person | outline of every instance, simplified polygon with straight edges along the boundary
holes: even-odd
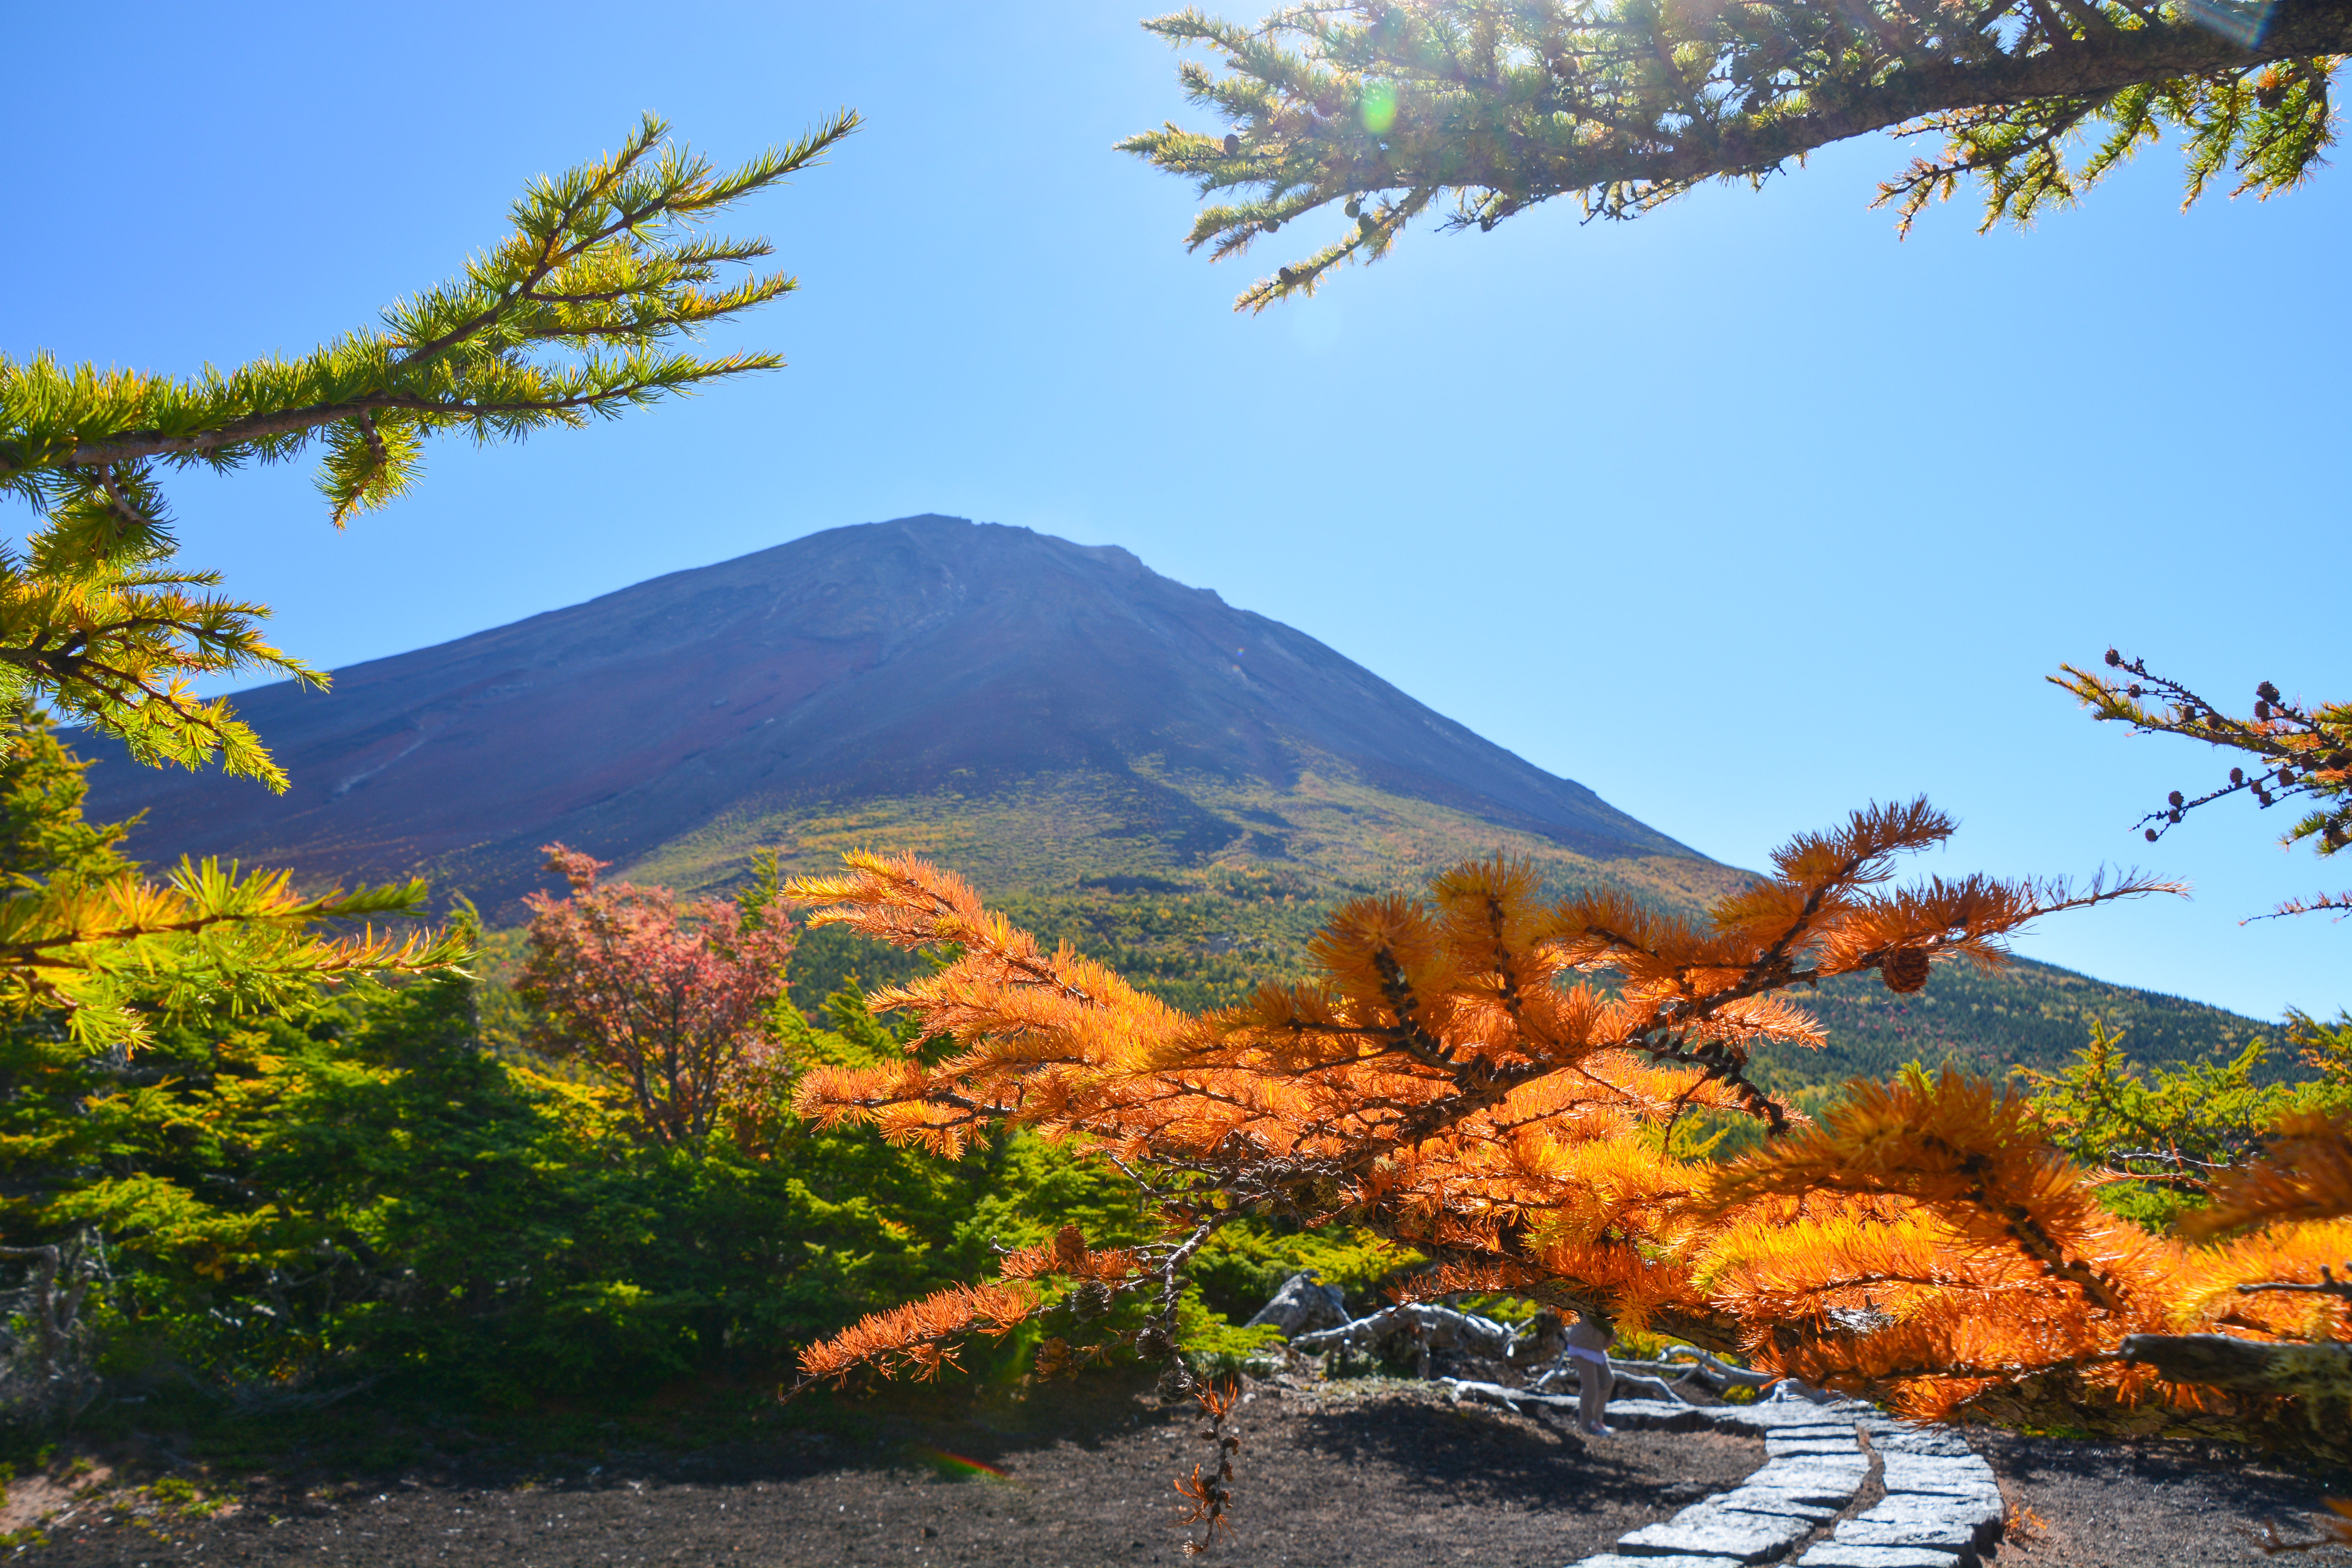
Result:
[[[1564,1354],[1577,1361],[1580,1389],[1580,1430],[1595,1437],[1613,1436],[1612,1430],[1605,1424],[1605,1411],[1615,1378],[1606,1353],[1615,1339],[1613,1325],[1604,1317],[1587,1311],[1567,1331]]]

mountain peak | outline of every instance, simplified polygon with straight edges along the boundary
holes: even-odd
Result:
[[[314,881],[425,871],[491,906],[540,884],[538,846],[559,838],[629,867],[682,841],[750,825],[782,835],[884,802],[1087,797],[1086,832],[1143,842],[1168,865],[1290,853],[1281,797],[1344,787],[1420,803],[1592,859],[1699,857],[1597,798],[1472,733],[1304,634],[1158,574],[1124,547],[1078,544],[1031,530],[930,514],[824,531],[723,563],[667,574],[564,609],[339,672],[330,694],[278,685],[243,694],[238,705],[294,778],[283,798],[244,781],[112,764],[92,771],[94,815],[151,814],[132,847],[148,857],[217,854],[290,867]]]

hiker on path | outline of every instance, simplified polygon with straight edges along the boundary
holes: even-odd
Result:
[[[1579,1362],[1580,1429],[1592,1437],[1613,1435],[1605,1423],[1606,1409],[1614,1379],[1606,1353],[1615,1340],[1613,1325],[1605,1318],[1586,1312],[1567,1331],[1565,1354]]]

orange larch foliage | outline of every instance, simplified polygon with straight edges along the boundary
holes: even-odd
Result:
[[[804,1351],[800,1359],[803,1376],[811,1381],[839,1380],[866,1363],[924,1377],[935,1376],[943,1367],[955,1365],[954,1343],[973,1331],[1002,1339],[1034,1313],[1040,1301],[1035,1292],[1016,1285],[985,1284],[977,1287],[953,1286],[911,1303],[868,1316],[831,1341]]]
[[[2214,1184],[2210,1207],[2193,1217],[2192,1226],[2200,1234],[2214,1235],[2275,1221],[2325,1221],[2352,1215],[2352,1112],[2307,1111],[2287,1117],[2275,1131],[2263,1158],[2242,1169],[2226,1173]]]
[[[1885,1398],[1913,1414],[2020,1413],[2035,1399],[2118,1411],[2172,1389],[2117,1353],[2128,1335],[2210,1328],[2273,1338],[2322,1314],[2235,1292],[2240,1282],[2318,1279],[2344,1246],[2338,1226],[2276,1226],[2218,1253],[2148,1234],[2094,1203],[2095,1176],[2057,1154],[2021,1096],[1951,1075],[1862,1086],[1817,1125],[1801,1124],[1748,1076],[1758,1050],[1817,1046],[1821,1028],[1788,994],[1830,976],[1872,971],[1915,991],[1935,963],[2000,963],[2006,936],[2049,913],[2168,889],[2137,877],[2084,888],[1974,877],[1890,889],[1895,856],[1940,843],[1953,825],[1923,801],[1859,812],[1836,831],[1801,836],[1775,857],[1773,871],[1690,923],[1604,890],[1546,901],[1530,867],[1493,858],[1439,876],[1425,899],[1365,898],[1339,909],[1312,946],[1316,984],[1265,987],[1245,1005],[1194,1016],[1174,1011],[1066,948],[1051,953],[983,909],[970,887],[913,857],[850,856],[845,875],[794,883],[814,924],[838,923],[908,946],[957,943],[962,953],[940,973],[875,998],[912,1013],[950,1054],[876,1068],[811,1072],[796,1091],[800,1112],[952,1152],[987,1124],[1015,1123],[1097,1147],[1140,1183],[1168,1223],[1161,1243],[1113,1256],[1089,1252],[1076,1233],[1007,1258],[1007,1278],[1084,1280],[1098,1319],[1109,1296],[1140,1295],[1148,1322],[1129,1342],[1172,1363],[1168,1386],[1209,1396],[1175,1346],[1175,1314],[1185,1262],[1215,1228],[1245,1213],[1363,1225],[1433,1259],[1409,1296],[1493,1289],[1753,1357],[1762,1367]],[[1673,1158],[1664,1129],[1690,1107],[1746,1111],[1775,1131],[1759,1154],[1723,1167]],[[808,1375],[929,1351],[942,1323],[899,1310],[805,1353]],[[1076,1364],[1056,1339],[1051,1364]]]

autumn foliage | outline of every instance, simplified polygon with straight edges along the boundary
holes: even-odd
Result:
[[[1815,1123],[1792,1115],[1749,1076],[1758,1052],[1812,1047],[1821,1031],[1790,994],[1828,977],[1874,970],[1897,989],[1916,989],[1937,963],[2001,963],[2004,939],[2039,916],[2164,889],[2135,876],[2084,888],[1973,877],[1891,886],[1895,857],[1947,838],[1950,821],[1919,801],[1860,812],[1835,831],[1801,836],[1775,857],[1774,871],[1687,922],[1605,889],[1547,900],[1530,868],[1496,858],[1439,876],[1424,899],[1365,898],[1339,910],[1315,942],[1316,983],[1264,988],[1246,1005],[1192,1016],[1172,1010],[1066,948],[1052,953],[987,910],[963,882],[911,857],[851,856],[845,876],[794,883],[812,917],[911,947],[949,943],[961,953],[938,974],[875,998],[916,1016],[935,1044],[894,1064],[811,1071],[797,1086],[802,1114],[951,1152],[992,1125],[1022,1124],[1100,1150],[1140,1183],[1166,1224],[1159,1242],[1107,1259],[1076,1237],[1007,1262],[1024,1288],[1058,1277],[1146,1309],[1125,1342],[1171,1363],[1171,1388],[1208,1392],[1175,1345],[1175,1309],[1187,1261],[1214,1231],[1245,1215],[1364,1226],[1433,1259],[1408,1296],[1496,1291],[1748,1356],[1763,1368],[1885,1398],[1916,1416],[2063,1417],[2137,1430],[2203,1415],[2239,1422],[2276,1415],[2293,1398],[2183,1390],[2133,1353],[2146,1336],[2214,1331],[2256,1340],[2352,1338],[2352,1301],[2315,1287],[2352,1249],[2352,1166],[2300,1162],[2295,1176],[2251,1174],[2221,1197],[2234,1240],[2202,1246],[2118,1220],[2093,1200],[2099,1176],[2058,1153],[2023,1096],[1951,1074],[1861,1085]],[[960,1314],[998,1334],[1019,1302],[1001,1295],[880,1314],[803,1356],[808,1376],[839,1378],[860,1364],[933,1370]],[[1759,1152],[1724,1166],[1677,1158],[1672,1124],[1698,1108],[1756,1117],[1774,1131]],[[2284,1135],[2333,1150],[2341,1121]]]
[[[562,899],[537,893],[525,901],[533,913],[521,991],[537,1013],[532,1043],[551,1056],[583,1059],[625,1088],[634,1121],[646,1136],[661,1142],[685,1145],[708,1136],[724,1106],[754,1100],[751,1081],[764,1077],[774,1048],[764,1026],[781,991],[793,942],[790,931],[723,900],[678,900],[667,889],[598,880],[607,864],[560,845],[550,845],[548,868],[564,876],[572,890]]]

